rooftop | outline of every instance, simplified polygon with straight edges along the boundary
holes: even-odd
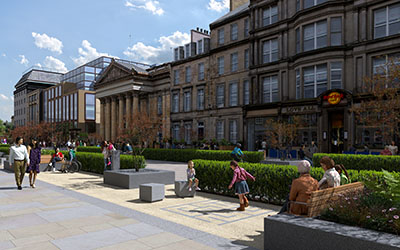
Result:
[[[248,2],[240,6],[232,11],[231,11],[218,19],[210,24],[210,27],[216,25],[217,25],[222,22],[229,19],[230,18],[240,14],[248,10],[249,8],[250,1],[248,1]]]

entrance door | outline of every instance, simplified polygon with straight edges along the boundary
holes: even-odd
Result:
[[[329,151],[332,153],[342,153],[344,145],[344,115],[343,111],[335,112],[337,111],[329,113],[329,124],[330,126],[329,131],[330,129],[329,136],[330,136],[329,141]]]

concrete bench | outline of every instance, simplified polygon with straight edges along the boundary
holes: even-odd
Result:
[[[149,183],[145,184],[141,184],[139,187],[140,200],[145,201],[152,202],[156,201],[163,200],[165,196],[165,186],[164,184],[152,183]]]
[[[290,204],[298,204],[307,206],[308,210],[307,217],[314,217],[320,215],[320,213],[330,205],[339,199],[339,195],[344,195],[348,193],[353,193],[362,192],[364,188],[364,184],[360,182],[356,182],[354,183],[348,184],[333,188],[329,188],[312,192],[310,199],[306,203],[302,202],[291,201]]]
[[[194,197],[196,192],[195,188],[196,189],[194,181],[192,184],[192,191],[189,191],[188,181],[175,181],[175,190],[174,188],[175,194],[179,197]]]

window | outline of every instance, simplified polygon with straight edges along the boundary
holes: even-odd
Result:
[[[179,95],[178,93],[174,93],[172,99],[173,97],[172,104],[172,112],[179,112]]]
[[[308,51],[324,47],[328,46],[327,45],[327,20],[323,20],[309,25],[304,26],[303,33],[303,41],[304,51]]]
[[[236,23],[234,24],[232,24],[231,27],[231,41],[236,41],[238,38],[238,24]]]
[[[296,32],[296,53],[300,53],[301,52],[300,37],[300,28],[297,28],[295,32]]]
[[[162,96],[158,96],[157,101],[157,114],[160,115],[162,114]]]
[[[180,74],[179,70],[174,70],[174,83],[175,85],[179,84],[180,80],[179,79],[179,72]]]
[[[295,74],[296,72],[296,99],[300,99],[301,97],[301,83],[300,70],[298,69],[297,68]]]
[[[243,97],[244,99],[243,101],[244,105],[248,105],[249,103],[250,95],[249,82],[248,80],[244,80],[243,83],[244,89],[244,93]]]
[[[304,98],[312,98],[316,97],[322,93],[323,92],[327,90],[327,64],[320,64],[322,65],[318,65],[309,67],[305,67],[303,70],[304,78],[303,77],[304,85]]]
[[[220,108],[224,107],[224,85],[218,85],[217,88],[217,107]]]
[[[249,35],[249,20],[248,18],[244,20],[244,37],[248,37]]]
[[[47,110],[48,102],[48,93],[46,90],[44,93],[43,111],[43,119],[44,121],[48,121],[48,108]]]
[[[263,101],[264,103],[275,102],[279,100],[278,93],[278,78],[276,74],[275,76],[271,76],[263,78]]]
[[[279,60],[278,59],[278,41],[277,39],[274,39],[270,40],[263,42],[263,63],[267,63],[275,61]]]
[[[69,120],[71,119],[70,112],[70,101],[71,95],[69,95],[70,96],[67,96],[66,101],[66,105],[67,109],[66,107],[67,112],[66,110],[67,116],[66,115],[68,121]]]
[[[224,73],[224,57],[218,57],[218,73],[219,75],[223,75]]]
[[[204,110],[204,89],[198,89],[197,94],[197,109],[200,110]]]
[[[246,49],[244,52],[244,68],[247,69],[249,68],[249,49]]]
[[[374,11],[374,39],[392,35],[399,34],[400,32],[400,4],[394,4]]]
[[[278,11],[277,6],[271,6],[265,9],[264,8],[263,15],[263,26],[266,26],[277,22],[278,20]]]
[[[197,43],[197,54],[202,54],[203,52],[203,40],[199,40]]]
[[[372,60],[373,66],[373,74],[379,74],[388,75],[389,71],[390,64],[393,63],[397,65],[399,65],[400,63],[400,53],[395,54],[387,55],[376,57],[375,56]]]
[[[229,123],[229,136],[230,142],[235,144],[236,142],[237,144],[237,121],[235,120],[231,120]]]
[[[218,138],[215,138],[219,141],[223,139],[224,139],[224,122],[222,121],[217,121],[217,133],[216,137]]]
[[[186,44],[185,47],[185,58],[189,58],[190,56],[190,44]]]
[[[330,75],[331,89],[341,89],[342,87],[342,62],[332,62],[330,65]]]
[[[191,93],[190,91],[186,91],[185,93],[184,91],[184,111],[187,112],[191,111]]]
[[[85,119],[88,120],[95,120],[95,95],[93,94],[87,94],[85,95],[86,101],[85,100],[86,106],[86,112]]]
[[[200,81],[204,80],[204,63],[199,63],[198,66],[198,80]]]
[[[328,0],[304,0],[304,9],[306,9],[317,5],[323,3],[327,1]]]
[[[78,120],[78,93],[75,93],[74,96],[74,120]]]
[[[299,11],[300,11],[301,7],[300,0],[296,0],[296,12]]]
[[[190,83],[191,81],[191,67],[189,66],[190,67],[186,67],[185,74],[185,81],[186,83]]]
[[[173,125],[173,138],[178,141],[180,140],[179,136],[179,132],[180,128],[178,124],[174,124],[176,125]]]
[[[331,18],[331,22],[330,24],[331,28],[330,33],[331,31],[331,46],[337,46],[342,44],[342,18],[340,17],[333,17],[335,18]]]
[[[204,122],[199,122],[198,125],[198,140],[203,140],[204,138]]]
[[[61,109],[63,109],[62,120],[65,121],[66,119],[66,96],[64,96],[62,100],[62,104],[63,108]]]
[[[231,55],[231,72],[236,72],[238,69],[238,53],[236,52],[232,54]]]
[[[191,144],[191,136],[192,128],[191,124],[185,124],[185,141],[187,144]]]
[[[218,45],[223,45],[224,43],[224,28],[222,28],[218,30]]]
[[[229,88],[229,99],[230,105],[231,107],[239,105],[238,104],[238,83],[236,82],[232,83],[230,83]]]

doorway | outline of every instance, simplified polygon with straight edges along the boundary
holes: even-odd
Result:
[[[344,144],[344,112],[342,111],[337,111],[333,112],[330,112],[329,115],[329,152],[332,153],[341,153],[343,152]]]

